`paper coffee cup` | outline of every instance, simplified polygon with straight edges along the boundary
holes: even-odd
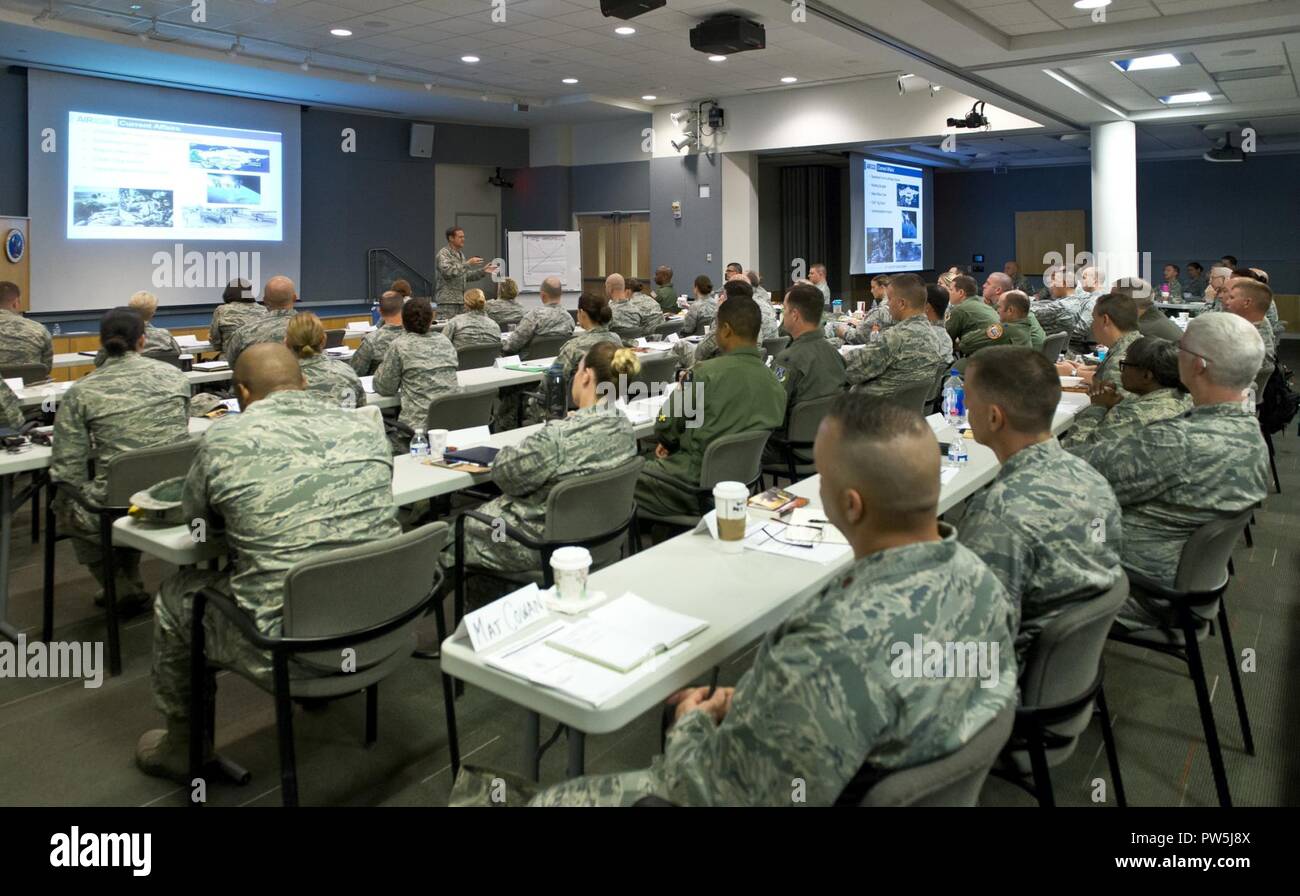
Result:
[[[561,601],[576,602],[585,599],[587,579],[592,561],[591,553],[584,547],[564,547],[555,551],[551,556],[550,563],[554,575],[556,597]]]
[[[434,458],[440,458],[445,454],[447,447],[449,435],[449,431],[445,429],[430,429],[427,433],[427,438],[430,448],[430,456]]]
[[[856,307],[858,312],[865,314],[866,310],[866,301],[858,301]]]
[[[727,553],[737,553],[743,550],[743,542],[747,520],[747,506],[749,491],[745,484],[733,481],[723,481],[714,486],[713,492],[720,548]]]

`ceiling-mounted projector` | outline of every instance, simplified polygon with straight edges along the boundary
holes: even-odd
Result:
[[[765,48],[765,29],[763,25],[732,14],[719,14],[704,20],[690,30],[690,44],[692,48],[702,52],[717,55],[730,55],[745,51]]]
[[[662,7],[666,5],[666,0],[601,0],[601,12],[606,17],[615,17],[627,20]]]
[[[1203,155],[1204,160],[1210,162],[1244,162],[1245,154],[1240,148],[1232,146],[1230,134],[1225,134],[1222,145],[1207,150]]]

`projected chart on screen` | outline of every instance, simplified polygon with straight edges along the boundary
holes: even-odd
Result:
[[[871,274],[901,271],[913,271],[922,269],[924,229],[923,174],[922,169],[867,160],[863,161],[864,214],[866,261],[865,273]]]
[[[177,239],[278,241],[282,239],[283,162],[281,134],[277,133],[74,111],[69,112],[67,234],[68,239]]]

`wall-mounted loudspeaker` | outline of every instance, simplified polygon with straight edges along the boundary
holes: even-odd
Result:
[[[410,136],[409,153],[411,157],[420,158],[432,158],[433,153],[434,129],[433,125],[413,123],[411,127]]]

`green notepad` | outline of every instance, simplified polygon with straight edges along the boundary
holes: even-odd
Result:
[[[532,373],[541,372],[545,372],[549,366],[540,366],[524,364],[512,364],[505,365],[505,369],[522,372],[528,372]]]

